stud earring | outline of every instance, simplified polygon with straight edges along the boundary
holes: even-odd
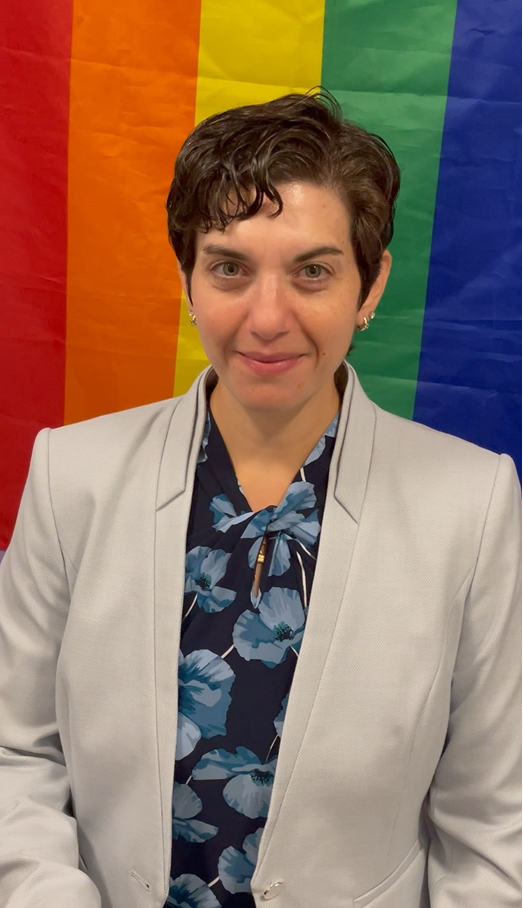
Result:
[[[194,313],[190,312],[189,313],[189,318],[191,326],[195,326],[197,325],[196,321],[196,317]]]

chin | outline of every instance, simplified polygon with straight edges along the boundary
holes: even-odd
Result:
[[[260,391],[257,393],[247,394],[243,391],[235,395],[240,404],[247,410],[255,411],[260,413],[265,412],[279,412],[289,410],[294,410],[305,404],[307,398],[306,396],[289,393],[283,393],[274,389],[265,389],[265,392]]]

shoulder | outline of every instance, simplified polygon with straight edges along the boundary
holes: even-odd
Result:
[[[129,452],[163,443],[174,416],[181,426],[193,421],[199,400],[205,400],[205,385],[210,371],[208,367],[198,376],[187,392],[183,395],[112,413],[49,430],[50,452],[63,452],[68,455],[79,454],[83,457],[93,454],[103,453],[104,457],[113,456],[119,458]]]
[[[108,540],[111,529],[132,539],[134,534],[148,534],[151,517],[155,512],[159,472],[167,436],[182,398],[173,398],[41,432],[35,447],[39,446],[44,458],[51,505],[60,542],[69,562],[78,568],[89,540]],[[45,455],[45,436],[47,435],[48,451]]]
[[[158,464],[172,419],[182,398],[173,398],[71,424],[48,431],[48,450],[50,483],[62,500],[69,490],[81,488],[110,488],[121,477],[127,481]]]
[[[399,482],[403,481],[419,486],[453,487],[456,483],[466,487],[493,481],[502,461],[506,461],[513,466],[512,460],[506,455],[500,455],[463,439],[431,428],[415,421],[401,417],[381,408],[368,398],[353,368],[347,365],[348,376],[353,382],[353,389],[348,410],[348,425],[354,424],[357,435],[363,434],[367,439],[363,446],[366,450],[369,444],[368,433],[372,435],[370,472]],[[353,436],[349,448],[359,448],[359,440]]]
[[[143,435],[156,427],[163,427],[168,423],[182,398],[177,397],[96,417],[50,430],[50,439],[55,446],[73,448],[87,445],[91,447],[109,443],[118,446],[140,439]]]
[[[414,568],[436,579],[448,571],[452,590],[456,590],[467,576],[471,577],[483,542],[517,537],[520,508],[520,488],[514,464],[509,455],[496,453],[461,439],[389,413],[368,402],[374,411],[374,430],[362,504],[361,519],[369,529],[375,550],[380,552],[384,562],[394,550],[400,559],[407,554]],[[511,542],[511,558],[514,550]]]
[[[150,448],[156,444],[161,444],[170,424],[172,418],[182,398],[176,397],[137,407],[85,420],[55,429],[49,431],[49,448],[50,458],[68,459],[74,458],[77,470],[80,463],[95,458],[103,457],[106,463],[112,459],[118,460],[136,452],[145,447]]]
[[[444,464],[447,468],[460,464],[467,464],[469,468],[495,470],[500,455],[461,438],[431,428],[423,424],[398,416],[373,405],[376,413],[376,435],[378,442],[386,443],[390,452],[390,456],[399,455],[410,464],[419,463],[424,467],[432,463],[436,466]]]
[[[462,510],[486,512],[495,489],[503,488],[509,497],[519,496],[520,488],[513,460],[507,454],[498,454],[467,441],[392,414],[374,405],[376,415],[375,439],[372,462],[374,472],[390,486],[433,507],[437,513],[443,505],[448,513]]]

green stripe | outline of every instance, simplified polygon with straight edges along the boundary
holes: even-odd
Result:
[[[379,406],[411,419],[415,401],[441,143],[457,0],[445,0],[432,4],[407,0],[326,0],[323,52],[322,83],[340,102],[346,116],[383,137],[393,150],[402,172],[402,186],[397,208],[394,239],[391,247],[394,263],[388,287],[369,330],[355,337],[356,347],[350,357],[367,393]]]

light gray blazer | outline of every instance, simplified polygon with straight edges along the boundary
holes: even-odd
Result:
[[[273,900],[277,908],[513,908],[520,905],[519,872],[519,489],[512,460],[384,412],[368,400],[349,366],[348,379],[332,463],[308,621],[290,697],[271,803],[252,886],[258,908]],[[168,891],[171,847],[171,809],[177,718],[177,659],[184,584],[185,541],[195,465],[204,426],[206,370],[184,396],[38,434],[14,535],[0,570],[0,907],[14,908],[162,908]]]

